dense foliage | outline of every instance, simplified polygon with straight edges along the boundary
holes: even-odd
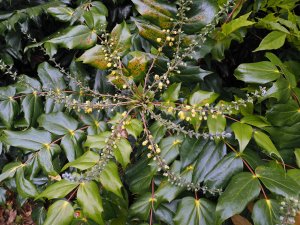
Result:
[[[6,210],[13,205],[19,212],[29,205],[32,209],[31,224],[60,225],[74,224],[127,225],[141,224],[178,225],[250,224],[261,225],[294,224],[296,215],[300,208],[299,198],[300,186],[300,89],[296,86],[300,79],[300,12],[297,0],[275,0],[233,1],[217,0],[127,0],[100,1],[38,0],[0,0],[0,171],[0,207]],[[7,218],[2,209],[2,223],[24,224],[24,218]]]

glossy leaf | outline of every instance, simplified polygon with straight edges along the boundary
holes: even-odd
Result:
[[[254,222],[254,225],[268,225],[279,224],[280,206],[278,202],[276,200],[272,199],[263,199],[259,200],[254,204],[252,218]]]
[[[216,209],[216,224],[219,225],[224,221],[234,215],[242,212],[249,202],[256,198],[260,192],[260,184],[257,178],[253,177],[252,173],[243,172],[238,174],[233,177],[223,193],[219,198],[218,203]]]
[[[1,137],[1,141],[2,141],[6,144],[21,148],[23,148],[33,150],[38,150],[42,148],[46,145],[51,143],[51,135],[49,132],[32,128],[29,129],[24,131],[4,131]]]
[[[260,131],[254,131],[254,139],[258,146],[260,146],[262,149],[264,151],[269,155],[271,156],[274,155],[278,158],[281,159],[281,156],[277,149],[274,145],[270,138],[264,133]]]
[[[174,224],[177,225],[187,224],[192,225],[200,224],[207,225],[213,224],[215,219],[215,205],[207,199],[201,198],[197,200],[191,197],[186,197],[180,200],[177,210],[176,215],[174,218]]]
[[[205,176],[204,183],[206,185],[210,188],[212,189],[217,188],[221,188],[225,187],[233,175],[243,170],[243,163],[241,158],[239,157],[234,153],[229,153],[231,154],[226,155],[223,159],[219,161],[217,165]]]
[[[60,46],[64,48],[71,49],[86,49],[91,47],[96,43],[97,39],[97,35],[95,31],[90,29],[88,26],[84,25],[75,25],[77,26],[72,26],[60,31],[55,34],[48,40],[46,40],[46,42],[59,45]]]
[[[49,63],[45,62],[38,65],[38,75],[42,82],[43,86],[44,89],[49,90],[49,89],[54,90],[62,90],[66,88],[65,82],[63,78],[63,74],[56,68],[52,67]]]
[[[24,167],[21,167],[16,170],[16,184],[18,193],[23,197],[35,197],[38,193],[36,189],[36,188],[32,182],[25,178],[24,171]]]
[[[96,164],[99,160],[100,159],[99,154],[96,153],[92,151],[88,151],[81,156],[75,160],[68,163],[63,167],[61,171],[63,171],[70,167],[72,167],[77,168],[81,170],[85,170],[90,168]]]
[[[239,80],[241,80],[247,83],[251,83],[264,84],[275,80],[279,78],[280,77],[280,73],[276,66],[271,63],[272,62],[264,61],[260,61],[262,62],[252,63],[242,64],[238,66],[234,73],[235,77]]]
[[[28,126],[35,126],[38,118],[43,112],[43,108],[42,101],[41,97],[40,97],[35,94],[31,94],[33,95],[27,95],[22,102],[22,106],[25,116],[24,114],[25,119],[28,124]]]
[[[50,206],[47,213],[47,217],[45,221],[44,225],[54,225],[52,224],[61,225],[66,225],[70,224],[73,219],[74,210],[72,206],[68,201],[64,200],[58,200]]]
[[[261,166],[256,168],[255,172],[258,177],[267,188],[273,193],[287,197],[296,196],[298,195],[300,191],[300,187],[295,181],[285,174],[284,170],[280,168],[274,168]]]
[[[93,220],[99,224],[103,225],[104,223],[102,217],[103,208],[102,203],[102,199],[101,199],[97,185],[95,182],[91,181],[92,182],[85,182],[80,184],[77,193],[77,198],[79,203],[82,208],[85,215]]]
[[[6,179],[8,178],[12,178],[15,174],[17,170],[18,169],[24,165],[20,162],[13,162],[6,164],[3,168],[2,173],[0,175],[0,182],[1,182]]]
[[[49,186],[41,193],[35,198],[37,199],[42,198],[46,198],[50,200],[50,199],[61,198],[65,197],[67,195],[79,185],[78,183],[69,181],[67,180],[61,180]]]
[[[72,133],[78,126],[78,122],[73,118],[69,116],[68,116],[62,112],[56,112],[58,113],[44,114],[39,117],[38,121],[40,126],[44,128],[52,133],[59,135],[63,135],[68,133]]]
[[[208,142],[205,146],[200,153],[196,162],[195,167],[193,174],[193,182],[198,183],[202,182],[207,174],[211,171],[218,162],[225,156],[226,152],[226,146],[222,143],[221,142],[218,144],[214,144],[214,142]]]
[[[99,180],[105,189],[112,192],[122,198],[123,198],[123,196],[121,190],[122,186],[123,186],[119,176],[119,174],[117,165],[113,162],[109,162],[105,167],[103,171],[101,172]]]

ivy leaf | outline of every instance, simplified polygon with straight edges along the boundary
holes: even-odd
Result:
[[[2,174],[0,176],[0,182],[1,182],[6,179],[8,178],[12,178],[15,174],[17,170],[18,169],[23,166],[25,166],[20,162],[12,162],[7,164],[3,167]]]
[[[61,180],[49,186],[41,193],[36,197],[36,199],[45,198],[49,199],[49,200],[57,198],[62,198],[66,196],[67,195],[79,185],[78,183],[69,181],[67,180]]]
[[[198,156],[198,160],[196,161],[195,168],[193,173],[193,177],[192,181],[195,183],[199,183],[203,181],[205,177],[224,156],[225,156],[226,152],[226,146],[222,143],[217,144],[217,146],[214,142],[210,141],[203,147],[203,148]]]
[[[69,116],[62,112],[55,112],[57,113],[43,114],[43,115],[39,117],[38,121],[40,126],[49,131],[52,133],[59,135],[64,135],[72,132],[77,129],[78,125],[78,122],[73,118]]]
[[[40,97],[36,94],[30,94],[32,95],[27,95],[22,102],[22,107],[24,112],[24,116],[26,121],[28,124],[28,126],[35,126],[38,118],[42,113],[43,115],[43,106],[41,97]]]
[[[69,49],[87,49],[91,47],[96,43],[97,39],[97,35],[95,30],[91,30],[88,26],[84,25],[78,25],[74,26],[68,27],[58,32],[45,41],[46,42],[59,45],[61,47]]]
[[[258,48],[256,48],[253,52],[265,50],[269,50],[281,48],[284,45],[287,34],[279,31],[273,31],[267,35],[261,42]]]
[[[225,187],[233,175],[243,170],[243,163],[241,158],[237,157],[235,153],[231,153],[227,155],[223,158],[223,159],[219,161],[213,169],[205,176],[204,183],[206,185],[210,188],[212,189]]]
[[[114,162],[110,161],[105,167],[103,171],[102,171],[100,175],[100,179],[99,179],[101,183],[105,189],[112,192],[118,196],[122,198],[123,198],[121,190],[122,185],[123,186],[119,176],[118,168],[116,164]]]
[[[108,11],[104,4],[102,2],[92,1],[91,4],[90,10],[84,11],[83,16],[83,17],[87,26],[92,29],[99,34],[101,31],[105,30],[105,29],[107,25],[106,16],[108,16]]]
[[[253,130],[251,126],[242,123],[236,122],[231,125],[231,127],[235,135],[235,136],[239,143],[240,148],[240,152],[243,152],[245,148],[248,144],[252,137]]]
[[[258,146],[259,146],[266,152],[271,156],[274,154],[274,155],[280,159],[282,159],[282,158],[276,147],[274,145],[270,138],[264,133],[260,131],[254,131],[254,139]]]
[[[45,148],[45,147],[38,151],[38,162],[40,166],[46,174],[53,176],[59,175],[58,174],[54,168],[52,161],[51,148],[61,148],[57,145],[52,145],[51,144],[50,149]]]
[[[300,191],[300,187],[293,179],[286,175],[284,171],[280,168],[274,168],[262,166],[260,166],[256,168],[255,172],[258,177],[267,188],[272,192],[279,195],[286,197],[298,196],[298,195]]]
[[[10,87],[0,87],[0,106],[1,110],[0,111],[0,121],[4,123],[4,124],[7,128],[11,128],[11,127],[13,123],[14,119],[19,112],[19,106],[18,104],[13,98],[16,93],[16,89],[14,87],[8,86]]]
[[[20,195],[25,198],[26,197],[35,197],[38,193],[35,186],[34,186],[32,182],[26,179],[24,175],[24,167],[22,166],[16,170],[16,182],[17,190]]]
[[[85,170],[90,168],[94,166],[99,160],[100,158],[99,154],[96,153],[92,151],[87,151],[81,156],[75,160],[68,163],[60,170],[63,171],[70,167],[72,167],[77,168],[81,170]]]
[[[161,182],[158,188],[155,193],[155,197],[157,198],[157,203],[160,204],[162,203],[160,202],[171,202],[181,193],[185,190],[185,187],[182,187],[171,184],[168,180],[165,180]],[[192,181],[192,177],[193,169],[192,167],[187,167],[179,176],[187,182],[191,182]]]
[[[52,224],[59,225],[66,225],[71,223],[73,219],[74,211],[73,207],[72,206],[68,201],[64,200],[58,200],[50,206],[47,213],[47,217],[45,222],[44,225],[54,225]]]
[[[192,225],[199,225],[197,224],[205,225],[209,225],[214,224],[215,216],[215,205],[207,199],[201,198],[197,200],[191,197],[186,197],[182,199],[181,199],[178,206],[177,210],[176,215],[174,218],[174,224],[177,225],[187,224]]]
[[[183,141],[183,136],[179,136],[179,135],[177,136],[170,136],[161,140],[159,146],[161,149],[161,157],[165,160],[167,164],[169,164],[176,159],[176,158],[179,154],[179,150],[180,146]]]
[[[72,14],[73,16],[74,10],[72,8],[64,6],[58,6],[56,7],[51,7],[47,9],[47,11],[50,15],[63,22],[69,22],[72,18]]]
[[[103,208],[102,204],[102,200],[100,196],[98,187],[96,183],[92,181],[90,182],[85,182],[80,184],[77,193],[77,199],[79,203],[79,204],[82,208],[84,214],[99,224],[104,225],[104,223],[102,217]]]
[[[188,137],[184,139],[179,150],[180,155],[181,159],[182,166],[183,168],[188,166],[194,162],[198,157],[199,153],[200,153],[207,143],[207,141],[203,139],[199,139],[191,138]]]
[[[56,68],[52,67],[49,63],[45,62],[38,65],[38,75],[41,80],[44,89],[49,90],[49,89],[54,90],[62,90],[66,88],[65,82],[63,78],[63,74]]]
[[[267,61],[260,61],[262,62],[252,63],[247,63],[239,65],[235,71],[234,72],[235,77],[239,80],[241,80],[247,83],[251,83],[264,84],[275,80],[279,78],[280,77],[280,73],[276,66],[272,63]]]
[[[279,219],[280,211],[280,207],[279,203],[275,200],[271,199],[260,199],[262,200],[258,200],[254,205],[252,214],[252,218],[254,222],[255,225],[267,225],[280,224]]]
[[[140,135],[143,130],[143,125],[141,121],[137,119],[131,119],[127,125],[125,122],[125,129],[127,130],[128,134],[132,135],[135,139],[137,139],[139,135]]]
[[[33,129],[35,128],[30,128],[30,129],[23,131],[11,131],[5,130],[2,135],[0,140],[6,144],[9,145],[17,147],[22,148],[33,150],[38,150],[45,146],[46,144],[50,144],[51,142],[51,135],[48,131]]]
[[[132,151],[132,148],[128,140],[124,138],[122,138],[116,142],[116,147],[113,151],[114,156],[115,156],[117,161],[121,164],[124,170],[130,161],[130,155]]]
[[[186,17],[187,17],[186,21],[183,25],[183,29],[186,33],[191,34],[201,31],[201,27],[202,28],[206,25],[212,22],[214,16],[217,12],[217,4],[215,1],[205,0],[195,0],[190,4],[189,8],[191,9],[186,12]]]
[[[141,0],[140,0],[132,0],[135,5],[137,10],[143,17],[144,18],[150,21],[161,28],[163,28],[167,29],[172,27],[174,22],[171,21],[171,19],[176,17],[177,9],[175,4],[169,3],[165,3],[162,1]]]
[[[163,40],[166,38],[166,34],[163,32],[161,28],[152,24],[150,24],[143,20],[135,18],[134,21],[139,31],[139,34],[144,38],[149,41],[150,41],[151,44],[155,46],[159,46],[159,43],[157,43],[157,39],[160,38]]]
[[[277,126],[290,126],[296,123],[300,122],[300,114],[298,105],[293,102],[289,102],[286,104],[279,104],[273,105],[273,107],[269,110],[267,111],[266,116],[269,122],[271,122],[272,125]]]
[[[285,102],[289,99],[291,90],[290,84],[289,83],[285,78],[281,77],[275,82],[274,82],[271,88],[269,88],[263,97],[262,100],[273,97],[274,98],[275,98],[280,102]]]
[[[216,209],[216,214],[217,218],[216,221],[216,225],[220,225],[224,221],[234,215],[242,212],[249,202],[259,196],[260,190],[260,184],[257,178],[250,173],[246,172],[241,172],[234,176],[226,188],[224,192],[219,198]]]
[[[88,134],[87,139],[84,145],[85,146],[91,148],[95,148],[100,149],[104,148],[106,146],[105,139],[107,139],[111,134],[111,132],[106,131],[96,135],[89,135]]]
[[[77,131],[69,133],[64,136],[61,141],[61,145],[66,155],[69,162],[73,161],[74,160],[78,157],[82,155],[83,151],[81,144],[85,136],[85,134],[83,131],[79,130],[77,130]]]
[[[140,197],[130,206],[130,210],[129,212],[131,216],[135,216],[143,220],[147,220],[150,210],[152,203],[151,201],[152,197],[151,193],[145,193]],[[155,201],[154,198],[153,201]]]
[[[153,168],[148,165],[149,163],[149,159],[145,158],[147,159],[142,159],[130,167],[126,170],[126,180],[128,181],[128,185],[131,192],[135,194],[141,194],[145,193],[148,189],[152,179],[156,172],[156,168]]]
[[[157,121],[153,123],[149,129],[153,137],[155,143],[159,143],[160,141],[164,136],[167,130],[167,128],[161,123]]]
[[[178,100],[180,90],[181,86],[181,83],[175,83],[171,85],[170,85],[166,91],[162,94],[162,99],[167,102],[174,102]]]
[[[112,46],[112,51],[117,51],[117,52],[120,57],[124,55],[130,48],[131,42],[131,34],[129,29],[126,23],[124,21],[123,23],[116,25],[114,29],[112,30],[111,34],[111,38],[113,38],[115,43],[113,47]],[[109,62],[106,58],[103,46],[99,45],[97,45],[83,53],[77,60],[82,62],[86,64],[89,64],[99,69],[104,70],[108,68],[108,64]]]

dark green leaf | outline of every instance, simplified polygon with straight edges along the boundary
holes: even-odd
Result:
[[[24,116],[26,121],[28,124],[28,126],[35,126],[38,118],[43,112],[43,106],[41,97],[40,97],[36,94],[30,94],[32,95],[27,95],[22,102],[22,107],[24,112]]]
[[[174,218],[174,224],[177,225],[187,224],[192,225],[210,225],[214,223],[215,219],[215,204],[214,204],[208,200],[203,198],[201,198],[197,200],[191,197],[186,197],[180,200],[177,210],[176,215]]]
[[[279,219],[280,211],[280,207],[279,203],[275,200],[271,199],[260,199],[262,200],[258,200],[254,205],[253,209],[252,218],[254,222],[254,225],[269,225],[280,224]]]
[[[82,208],[83,211],[85,215],[93,220],[99,224],[104,225],[104,223],[102,217],[103,208],[102,204],[102,200],[99,193],[99,190],[96,183],[92,181],[90,182],[85,182],[80,184],[77,193],[77,199]]]
[[[45,114],[41,115],[38,120],[40,126],[49,131],[52,133],[59,135],[64,135],[69,133],[73,133],[77,128],[78,126],[78,122],[73,118],[69,116],[62,112],[55,112],[57,113]]]
[[[218,163],[205,177],[204,182],[205,185],[212,189],[225,187],[233,175],[243,170],[243,163],[241,158],[239,157],[234,153],[231,153],[227,155],[220,161]]]
[[[26,197],[35,197],[38,193],[35,186],[34,186],[32,182],[26,179],[24,175],[24,167],[21,167],[17,169],[16,174],[16,182],[17,190],[20,195],[25,198]]]
[[[219,198],[218,203],[216,208],[216,212],[217,216],[216,225],[220,225],[224,221],[234,215],[241,213],[250,201],[254,199],[259,195],[260,191],[260,184],[257,178],[250,173],[246,172],[242,172],[234,176],[231,180],[224,192]]]
[[[42,82],[43,86],[44,89],[49,90],[49,89],[54,90],[56,91],[65,89],[66,87],[63,77],[63,74],[56,68],[52,67],[49,63],[45,62],[43,63],[41,63],[38,67],[38,75]]]
[[[298,195],[300,191],[300,187],[295,181],[285,174],[284,170],[280,168],[274,168],[261,166],[256,168],[255,172],[258,177],[267,188],[273,193],[287,197],[296,196]]]
[[[18,169],[23,166],[25,166],[20,162],[13,162],[6,164],[3,169],[1,174],[0,177],[0,182],[1,182],[6,179],[8,178],[12,178],[15,174],[17,170]]]
[[[122,183],[120,179],[117,165],[113,162],[109,162],[101,173],[100,175],[100,179],[99,179],[101,183],[105,189],[112,192],[122,198],[123,198],[122,192],[121,191]]]
[[[4,131],[1,137],[1,141],[2,141],[6,144],[21,148],[23,148],[33,150],[38,150],[46,146],[51,143],[51,135],[49,132],[32,128],[29,129],[24,131]]]

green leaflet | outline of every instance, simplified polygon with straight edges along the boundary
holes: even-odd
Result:
[[[249,142],[251,140],[253,131],[252,127],[246,124],[236,122],[231,125],[231,127],[235,135],[235,136],[239,143],[240,148],[240,152],[243,152],[245,148]]]
[[[269,167],[261,166],[256,168],[255,172],[258,177],[262,182],[271,192],[287,197],[298,196],[298,195],[300,191],[300,187],[295,181],[285,174],[284,170],[280,168],[275,168]]]
[[[72,206],[68,201],[63,200],[59,200],[57,201],[49,207],[47,214],[47,217],[44,223],[44,225],[54,225],[52,224],[61,225],[66,225],[70,224],[73,219],[74,210]]]
[[[29,129],[24,131],[7,131],[9,130],[4,131],[2,135],[0,140],[6,144],[14,146],[21,148],[32,150],[38,150],[42,148],[51,143],[51,134],[48,132],[43,130],[39,130],[32,128]]]
[[[250,63],[242,64],[238,66],[234,73],[235,77],[239,80],[241,80],[247,83],[251,83],[264,84],[275,80],[279,78],[280,77],[280,73],[276,66],[271,63],[271,62],[266,61],[263,61],[255,63]]]
[[[277,49],[283,46],[284,43],[287,35],[285,33],[278,31],[274,31],[270,33],[261,41],[261,42],[259,46],[253,51],[259,51],[266,50]]]
[[[58,198],[62,198],[64,197],[77,187],[79,184],[75,182],[71,182],[66,180],[62,180],[60,181],[55,183],[49,186],[41,193],[35,198],[37,199],[42,198],[53,199]]]
[[[96,183],[92,181],[88,182],[85,182],[80,184],[77,192],[77,198],[79,203],[82,208],[85,215],[93,220],[99,224],[104,225],[104,223],[102,217],[103,208],[102,204],[102,200]]]
[[[272,199],[263,199],[259,200],[254,204],[252,218],[254,222],[254,225],[271,225],[279,223],[280,207],[279,203],[276,200]]]
[[[78,125],[78,122],[73,118],[61,112],[55,112],[57,113],[43,114],[43,115],[39,117],[38,121],[40,126],[49,131],[52,133],[59,135],[64,135],[72,132],[77,129]]]
[[[201,224],[206,225],[213,224],[215,219],[215,205],[211,202],[209,200],[201,198],[197,200],[191,197],[186,197],[182,199],[181,200],[177,209],[176,215],[174,219],[174,223],[175,225],[186,224],[194,225]]]
[[[230,182],[226,188],[224,193],[220,196],[216,208],[216,224],[219,225],[224,221],[234,215],[239,213],[243,211],[247,204],[258,196],[260,192],[260,184],[257,178],[252,175],[251,173],[247,172],[242,172],[237,174],[232,178]]]

